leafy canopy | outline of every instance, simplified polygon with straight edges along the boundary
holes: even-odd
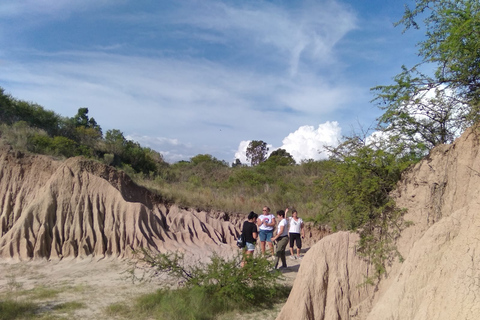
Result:
[[[383,130],[407,143],[409,148],[430,149],[438,144],[449,143],[467,127],[479,120],[480,90],[480,2],[476,0],[417,0],[413,9],[406,7],[404,16],[396,25],[404,25],[406,30],[411,28],[420,29],[422,25],[417,21],[422,18],[426,33],[425,40],[418,42],[420,63],[410,68],[403,66],[401,71],[394,79],[394,84],[372,88],[377,94],[375,100],[384,113],[379,119],[379,127]],[[433,74],[429,74],[423,70],[429,70],[433,65],[434,69]]]
[[[258,165],[266,160],[266,156],[269,150],[267,146],[266,142],[259,140],[252,140],[249,144],[246,150],[246,155],[247,161],[250,161],[252,166]]]
[[[394,243],[400,232],[407,224],[403,219],[403,211],[396,206],[390,194],[400,179],[402,172],[409,166],[418,160],[418,155],[414,153],[407,153],[401,144],[396,144],[384,139],[366,140],[354,135],[339,146],[331,150],[334,163],[323,180],[319,181],[320,187],[324,195],[323,214],[316,219],[323,221],[329,221],[334,230],[356,230],[360,236],[359,251],[372,262],[376,270],[376,276],[380,276],[385,270],[385,264],[398,256]]]
[[[295,165],[296,163],[292,155],[285,150],[280,148],[272,152],[266,161],[266,163],[272,164],[275,166],[282,166]]]

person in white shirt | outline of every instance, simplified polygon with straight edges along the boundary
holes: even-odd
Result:
[[[279,269],[287,268],[286,258],[285,251],[287,245],[289,241],[288,236],[287,220],[285,218],[285,213],[282,209],[277,212],[277,217],[280,221],[277,228],[277,232],[276,236],[272,238],[272,241],[277,241],[277,245],[275,255],[275,259],[274,266],[276,270],[280,259],[282,261],[282,265]]]
[[[274,255],[274,249],[273,244],[271,239],[273,235],[273,231],[276,224],[275,216],[270,213],[270,208],[266,206],[262,209],[262,214],[258,217],[257,221],[257,225],[259,228],[259,234],[261,250],[263,257],[265,254],[266,244],[267,242],[273,257]]]
[[[293,209],[292,212],[292,216],[287,218],[289,225],[289,231],[290,253],[290,259],[301,259],[300,254],[302,246],[302,240],[305,236],[304,223],[302,219],[298,217],[297,210]],[[296,244],[296,257],[294,254],[294,244]],[[289,209],[287,208],[285,211],[286,215]]]

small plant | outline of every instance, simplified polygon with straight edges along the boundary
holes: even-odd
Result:
[[[279,298],[284,299],[288,296],[290,289],[277,283],[282,273],[272,271],[271,262],[261,257],[248,257],[245,267],[239,267],[244,256],[240,254],[231,259],[225,259],[215,254],[211,258],[209,263],[186,264],[183,254],[176,253],[162,254],[153,254],[147,250],[143,249],[136,253],[141,256],[139,261],[146,263],[155,275],[166,274],[177,280],[179,288],[175,290],[163,289],[154,294],[145,296],[138,300],[136,308],[143,310],[148,310],[149,314],[155,314],[157,319],[214,319],[216,315],[233,310],[245,310],[263,308],[271,308]],[[132,271],[132,275],[136,273]]]
[[[61,290],[57,289],[52,289],[41,285],[41,286],[36,287],[33,289],[26,291],[25,290],[25,295],[29,295],[29,299],[36,300],[43,300],[56,298],[61,292]]]
[[[0,301],[0,320],[26,319],[32,318],[31,319],[35,318],[35,312],[40,308],[36,304],[29,302],[20,302],[9,300]]]
[[[57,310],[65,312],[70,312],[79,309],[85,308],[85,304],[80,302],[72,301],[71,302],[67,302],[56,305],[53,308],[53,310]]]
[[[128,317],[128,315],[130,311],[129,307],[122,303],[115,303],[110,305],[105,309],[105,313],[110,317],[116,317],[123,316]]]
[[[16,277],[13,275],[8,275],[6,276],[7,280],[7,288],[11,295],[14,299],[16,301],[18,297],[18,293],[19,291],[23,286],[23,284],[19,282],[16,281]]]

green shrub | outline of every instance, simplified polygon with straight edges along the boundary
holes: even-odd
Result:
[[[318,182],[318,186],[325,196],[323,205],[324,209],[324,214],[318,217],[318,221],[328,221],[332,226],[333,230],[357,230],[360,236],[359,251],[374,265],[379,277],[385,270],[385,265],[395,257],[399,255],[394,245],[394,241],[402,229],[406,227],[408,223],[402,219],[404,211],[396,207],[395,203],[390,196],[400,178],[403,171],[418,159],[413,154],[406,154],[400,145],[379,148],[378,145],[365,145],[360,139],[351,138],[334,150],[337,161],[335,165],[330,168],[324,179]]]
[[[18,302],[10,300],[6,300],[4,301],[0,301],[0,320],[20,319],[21,318],[26,319],[35,317],[35,311],[39,308],[36,304],[29,302]]]
[[[53,147],[53,139],[46,135],[36,134],[35,134],[28,138],[28,150],[35,153],[48,154],[52,153]]]
[[[145,249],[137,254],[142,255],[141,261],[145,262],[158,273],[165,273],[172,277],[176,278],[181,287],[175,290],[163,289],[154,294],[145,296],[138,300],[135,309],[154,314],[156,319],[214,319],[216,315],[233,310],[248,310],[254,308],[270,308],[279,298],[286,299],[290,289],[278,284],[281,273],[272,270],[272,263],[263,258],[249,258],[244,267],[239,267],[243,257],[239,255],[231,259],[225,259],[217,255],[212,255],[210,263],[200,263],[186,266],[183,255],[177,253],[163,254],[153,254]]]
[[[61,136],[57,136],[53,138],[52,143],[52,148],[54,151],[56,155],[61,155],[67,157],[72,157],[78,155],[77,150],[77,143],[74,141],[68,138]]]
[[[107,165],[112,165],[114,162],[115,155],[112,153],[105,153],[103,156],[103,162]]]

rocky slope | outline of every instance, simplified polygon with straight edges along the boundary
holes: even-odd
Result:
[[[414,222],[412,226],[403,231],[397,245],[405,262],[395,262],[377,287],[361,285],[369,274],[369,266],[355,253],[356,236],[348,233],[337,233],[326,237],[317,243],[306,255],[301,265],[290,296],[277,319],[367,319],[371,320],[402,319],[477,319],[480,311],[480,206],[480,129],[472,127],[452,144],[439,146],[432,150],[429,156],[406,172],[394,195],[398,206],[409,209],[404,219]]]
[[[42,259],[82,258],[88,256],[101,257],[130,257],[133,249],[142,247],[161,252],[176,251],[188,253],[201,259],[215,251],[223,254],[236,251],[234,241],[238,231],[235,222],[227,221],[225,215],[181,209],[175,206],[166,206],[160,197],[133,183],[124,173],[106,165],[81,158],[72,158],[63,162],[55,161],[48,157],[27,155],[12,150],[7,146],[1,146],[0,151],[0,257],[19,260]]]

